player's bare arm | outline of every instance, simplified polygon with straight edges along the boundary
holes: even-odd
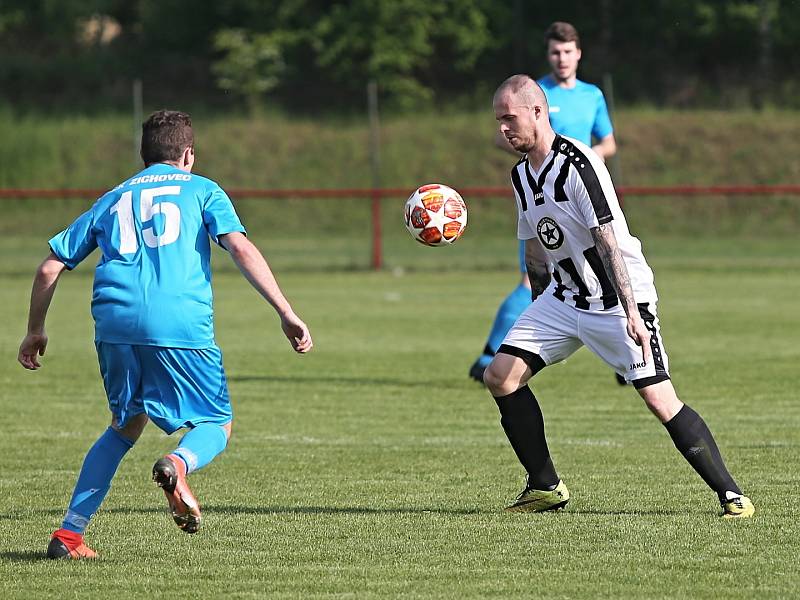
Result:
[[[617,146],[613,132],[598,141],[592,148],[604,161],[616,154]]]
[[[313,342],[307,326],[294,312],[282,292],[266,260],[256,246],[248,240],[246,236],[239,232],[233,232],[220,236],[220,242],[230,254],[235,263],[245,277],[250,283],[273,307],[280,317],[282,329],[296,352],[305,353],[311,350],[313,346]]]
[[[610,280],[615,289],[621,304],[627,316],[627,328],[628,334],[643,350],[643,355],[645,362],[650,362],[651,358],[650,342],[650,334],[639,314],[634,297],[629,274],[617,242],[611,223],[606,223],[590,229],[599,255]]]
[[[54,254],[50,254],[41,264],[37,270],[34,279],[31,294],[27,333],[20,346],[18,354],[18,360],[23,367],[30,370],[35,370],[41,367],[37,356],[44,356],[48,340],[45,330],[45,320],[59,277],[66,267]]]
[[[549,271],[547,257],[545,252],[540,242],[536,238],[525,240],[525,257],[526,267],[532,291],[532,298],[536,298],[542,294],[550,283],[551,276]]]

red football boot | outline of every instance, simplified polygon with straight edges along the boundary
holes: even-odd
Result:
[[[174,454],[170,454],[158,460],[153,467],[153,479],[163,490],[168,502],[174,520],[178,527],[189,534],[196,533],[200,526],[202,516],[199,505],[192,493],[186,481],[186,466],[183,460]]]
[[[98,554],[83,543],[83,535],[62,528],[53,533],[47,549],[47,558],[52,559],[94,559],[98,558]]]

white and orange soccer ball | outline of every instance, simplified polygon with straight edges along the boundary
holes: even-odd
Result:
[[[465,202],[457,191],[445,185],[439,184],[428,184],[420,187],[412,193],[405,205],[404,215],[406,227],[414,239],[423,244],[430,246],[441,246],[453,244],[464,232],[467,222],[467,208]]]

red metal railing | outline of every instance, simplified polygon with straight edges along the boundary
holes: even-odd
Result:
[[[667,196],[790,195],[800,195],[800,185],[713,185],[709,186],[687,185],[673,186],[618,186],[617,191],[620,196]],[[227,190],[230,196],[240,198],[366,198],[405,197],[412,192],[414,188],[382,188],[378,189],[362,188],[316,189],[262,189],[232,188]],[[0,189],[0,199],[53,198],[96,198],[108,191],[104,189],[88,188],[78,189]],[[459,187],[459,192],[465,197],[502,197],[511,193],[511,186]]]

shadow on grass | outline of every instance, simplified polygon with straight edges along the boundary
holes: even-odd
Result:
[[[307,506],[243,506],[221,505],[207,505],[203,508],[211,512],[238,514],[307,514],[312,515],[316,514],[327,515],[381,515],[404,514],[442,514],[457,515],[490,514],[477,508],[471,509],[419,508],[401,507],[393,508],[347,507]]]
[[[25,511],[20,511],[13,514],[0,514],[0,521],[7,520],[17,520],[28,517],[34,517],[44,515],[56,516],[60,517],[64,515],[64,508],[58,508],[56,509],[33,510]],[[102,508],[98,514],[157,514],[169,512],[166,505],[162,508],[151,507],[133,508],[122,507],[112,508]]]
[[[46,556],[45,552],[38,552],[28,551],[24,552],[14,551],[0,552],[0,559],[12,562],[36,562],[48,560]]]
[[[316,374],[303,375],[299,374],[290,376],[270,375],[228,375],[227,380],[234,383],[263,382],[294,384],[300,382],[318,383],[322,382],[335,385],[358,386],[391,386],[411,388],[417,388],[421,387],[428,389],[439,387],[448,388],[452,386],[452,381],[439,380],[438,386],[436,382],[419,380],[415,381],[397,378],[372,378],[354,375],[350,376],[328,376]]]
[[[300,506],[242,506],[206,504],[202,506],[203,512],[225,514],[310,514],[333,515],[345,514],[354,515],[409,514],[449,514],[453,515],[488,514],[495,512],[469,508],[459,509],[406,507],[388,508],[352,507]],[[140,507],[136,508],[122,507],[101,509],[102,514],[164,514],[168,513],[166,506],[162,507]],[[60,516],[64,513],[63,509],[50,509],[44,510],[30,511],[30,514]],[[7,519],[18,519],[23,515],[17,513],[13,515],[0,515],[0,520]]]
[[[244,515],[292,514],[299,515],[399,515],[430,514],[449,515],[508,514],[500,508],[488,510],[476,508],[406,507],[384,508],[374,507],[320,506],[253,506],[205,504],[202,508],[205,513]],[[701,516],[712,513],[699,507],[693,510],[635,509],[592,509],[572,508],[556,511],[550,514],[568,516],[618,516],[641,517],[671,517],[675,516],[684,518],[690,515]],[[167,507],[118,507],[101,509],[103,514],[168,514]],[[47,515],[60,516],[65,512],[61,509],[36,510],[35,515]],[[0,514],[0,520],[19,519],[22,515],[17,513],[13,515]],[[532,517],[533,513],[514,513],[509,516],[519,516]]]
[[[621,516],[645,517],[646,516],[676,516],[685,517],[691,514],[702,515],[705,511],[701,509],[691,510],[672,510],[654,509],[650,510],[646,509],[626,510],[625,509],[619,510],[580,509],[568,510],[563,512],[571,513],[575,515]]]

